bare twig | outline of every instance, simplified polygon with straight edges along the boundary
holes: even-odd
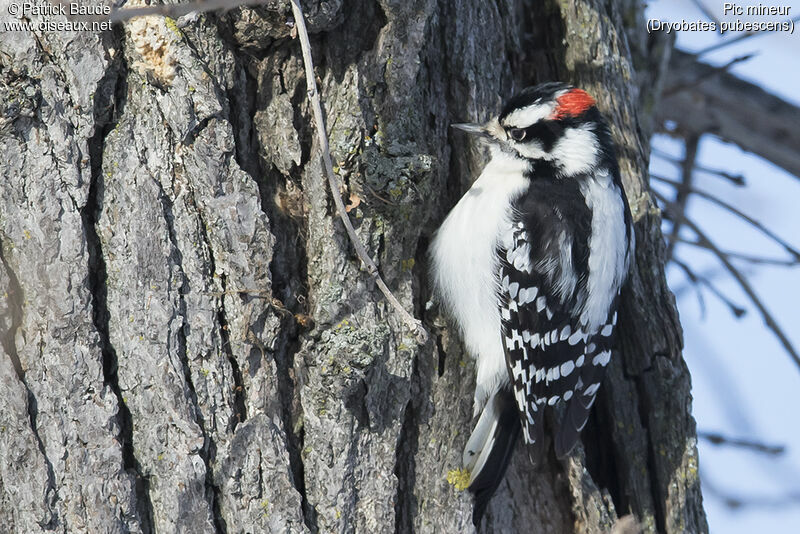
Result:
[[[771,508],[782,509],[788,506],[793,506],[800,503],[800,493],[792,492],[785,495],[766,496],[762,495],[734,495],[726,491],[721,490],[719,486],[710,479],[705,471],[700,471],[702,485],[704,494],[712,495],[722,500],[730,509],[736,509],[748,506],[753,507]]]
[[[782,455],[785,451],[785,446],[781,445],[768,445],[757,441],[726,437],[718,433],[698,431],[697,436],[706,440],[715,445],[725,445],[748,449],[762,453],[775,456]]]
[[[669,184],[679,189],[683,188],[688,191],[712,202],[729,211],[750,224],[761,232],[770,239],[782,246],[796,261],[800,261],[800,252],[775,234],[761,223],[746,214],[734,206],[703,190],[687,186],[677,181],[671,180],[667,178],[651,174],[651,178],[655,179],[661,182]]]
[[[730,251],[721,251],[729,258],[748,262],[754,264],[779,266],[780,267],[793,267],[800,265],[800,261],[796,260],[775,258],[756,256],[738,252]],[[687,239],[680,237],[667,236],[667,239],[675,243],[679,243],[701,248],[706,250],[710,250],[707,244],[695,240]]]
[[[709,289],[717,298],[725,304],[736,318],[740,318],[746,314],[746,310],[736,304],[726,296],[707,278],[701,275],[695,273],[683,262],[673,258],[671,261],[681,268],[694,283],[703,285]]]
[[[421,322],[407,312],[385,284],[374,261],[369,255],[357,235],[347,214],[339,190],[339,185],[334,173],[319,94],[317,88],[314,72],[309,39],[301,8],[298,0],[291,0],[298,35],[301,45],[306,74],[308,99],[311,103],[324,165],[334,203],[352,244],[358,256],[388,301],[398,312],[409,329],[415,333],[418,342],[423,343],[427,340],[428,334]]]
[[[683,270],[690,282],[696,294],[701,315],[701,318],[705,318],[706,314],[706,309],[705,300],[700,286],[702,282],[699,276],[686,264],[673,256],[671,261],[677,266]]]
[[[747,61],[755,57],[756,53],[752,53],[736,57],[724,65],[716,67],[717,66],[710,66],[709,70],[696,78],[687,82],[677,84],[671,87],[665,88],[661,97],[666,98],[677,93],[691,88],[701,84],[704,81],[721,73],[726,72],[735,65],[741,62]]]
[[[735,43],[740,42],[755,35],[762,35],[775,32],[774,31],[749,31],[732,38],[719,42],[702,50],[697,53],[698,57],[717,50]],[[791,22],[795,23],[800,22],[800,16],[791,19]]]
[[[714,169],[697,164],[695,164],[695,170],[721,177],[729,181],[738,186],[744,186],[746,183],[744,176],[740,174],[734,174],[718,169]],[[681,167],[683,160],[674,157],[667,153],[656,148],[651,148],[651,154]]]
[[[705,5],[701,0],[692,0],[693,4],[700,10],[707,19],[714,22],[719,26],[720,22],[714,15]]]
[[[671,202],[657,192],[651,191],[661,202],[673,218],[680,218],[686,226],[692,229],[700,241],[707,245],[737,282],[761,314],[768,328],[774,333],[796,365],[800,368],[800,356],[783,331],[761,301],[747,280],[731,262],[729,258],[720,250],[713,243],[700,228]]]
[[[681,213],[685,213],[687,204],[689,199],[689,191],[691,187],[693,172],[696,160],[699,145],[700,135],[693,134],[685,139],[685,153],[683,161],[681,165],[681,187],[677,189],[677,193],[675,203]],[[671,239],[667,246],[666,255],[668,260],[672,258],[674,252],[675,240],[679,235],[682,224],[680,220],[674,220],[671,231]]]

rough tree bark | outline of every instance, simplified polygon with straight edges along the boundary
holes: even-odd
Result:
[[[139,18],[106,33],[5,32],[0,42],[0,142],[3,183],[0,189],[0,530],[11,532],[470,532],[471,497],[448,484],[470,430],[474,366],[431,299],[426,273],[426,248],[433,230],[482,166],[481,151],[447,129],[452,121],[486,119],[511,92],[539,80],[567,79],[592,91],[613,123],[638,236],[636,268],[624,303],[622,356],[614,361],[584,439],[585,447],[563,463],[552,459],[538,472],[519,453],[487,514],[482,532],[608,532],[618,516],[633,512],[645,532],[705,532],[687,371],[681,356],[681,333],[672,296],[665,285],[658,213],[646,191],[647,133],[639,127],[638,108],[652,112],[654,64],[637,1],[570,0],[473,2],[461,0],[304,1],[335,160],[358,231],[397,296],[436,335],[419,347],[362,271],[330,203],[312,130],[298,43],[291,38],[290,6],[284,1],[177,19]]]

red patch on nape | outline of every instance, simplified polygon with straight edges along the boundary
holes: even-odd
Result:
[[[553,118],[557,120],[569,117],[575,117],[580,115],[596,103],[594,99],[586,92],[580,89],[572,89],[556,99],[558,104]]]

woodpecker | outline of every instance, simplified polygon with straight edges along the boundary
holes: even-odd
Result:
[[[543,413],[548,406],[565,404],[554,432],[555,453],[561,459],[573,449],[586,422],[614,347],[620,289],[626,280],[634,243],[632,223],[610,132],[593,99],[587,92],[563,83],[551,82],[528,88],[509,99],[498,116],[484,124],[453,124],[455,128],[480,136],[488,143],[491,157],[480,176],[450,212],[435,235],[430,249],[432,276],[437,294],[456,322],[469,353],[478,361],[473,413],[478,420],[463,453],[463,466],[471,472],[469,488],[475,495],[473,522],[478,525],[489,500],[503,478],[520,432],[535,463],[543,452]]]

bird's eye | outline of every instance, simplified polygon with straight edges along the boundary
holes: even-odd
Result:
[[[509,136],[515,141],[519,142],[525,139],[526,135],[526,130],[519,128],[515,128],[508,131]]]

